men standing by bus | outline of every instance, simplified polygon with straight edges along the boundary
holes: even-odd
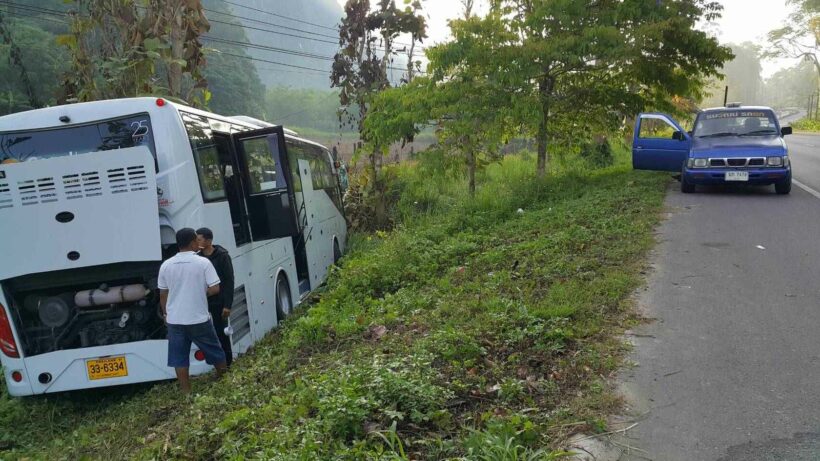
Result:
[[[189,374],[191,343],[195,344],[204,353],[206,362],[216,368],[219,377],[227,370],[226,359],[209,316],[207,296],[220,293],[220,281],[213,266],[208,260],[197,255],[195,251],[198,247],[196,232],[190,228],[182,228],[176,234],[178,253],[161,264],[158,280],[158,287],[160,291],[160,303],[167,326],[168,336],[168,366],[174,368],[183,393],[188,394],[191,390]]]
[[[234,273],[230,254],[226,249],[218,245],[213,245],[213,233],[209,228],[203,227],[196,231],[197,235],[197,240],[200,250],[199,255],[208,259],[212,263],[221,282],[219,293],[208,297],[208,306],[217,335],[227,359],[227,365],[231,366],[233,357],[230,337],[224,331],[231,312],[234,294]]]

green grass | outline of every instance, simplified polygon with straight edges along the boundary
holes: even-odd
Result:
[[[792,127],[797,131],[816,132],[820,132],[820,120],[812,120],[804,118],[792,124]]]
[[[484,170],[476,198],[467,197],[462,179],[432,178],[422,170],[405,167],[398,173],[402,222],[393,232],[351,236],[352,249],[312,305],[261,342],[219,382],[206,377],[195,380],[193,400],[181,398],[172,382],[17,400],[0,396],[0,457],[44,459],[273,459],[277,460],[348,459],[424,459],[539,460],[556,459],[561,442],[572,432],[602,430],[604,417],[619,406],[607,381],[622,362],[625,347],[616,335],[634,321],[628,296],[641,282],[640,272],[646,251],[653,245],[652,231],[659,218],[668,176],[631,171],[621,156],[618,165],[586,174],[569,170],[538,181],[534,176],[534,159],[517,155]]]

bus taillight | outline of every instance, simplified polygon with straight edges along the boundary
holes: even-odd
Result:
[[[19,358],[19,354],[12,330],[10,321],[6,313],[5,308],[1,303],[0,306],[0,350],[7,356],[13,358]]]
[[[21,382],[23,378],[22,373],[19,371],[14,371],[11,373],[11,377],[14,382]]]
[[[204,352],[201,350],[197,350],[194,355],[195,359],[199,361],[203,361],[206,358]]]

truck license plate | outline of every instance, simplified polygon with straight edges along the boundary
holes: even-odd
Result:
[[[749,179],[748,172],[742,171],[731,171],[725,173],[725,181],[748,181]]]
[[[127,376],[128,374],[126,359],[124,356],[114,356],[116,357],[111,357],[89,360],[86,361],[87,370],[89,379],[93,380]]]

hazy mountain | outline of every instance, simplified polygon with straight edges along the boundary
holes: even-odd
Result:
[[[245,33],[249,43],[278,50],[245,47],[247,54],[256,59],[277,62],[282,64],[254,61],[262,83],[269,87],[284,86],[303,88],[328,89],[332,58],[338,48],[338,34],[334,29],[340,21],[344,12],[336,0],[232,0],[228,3],[217,0],[204,0],[205,5],[218,1],[235,17],[227,18],[218,14],[208,15],[211,22],[231,19],[241,22],[245,27]],[[218,32],[215,28],[211,30],[218,39]],[[212,47],[219,48],[220,44],[210,43]]]

